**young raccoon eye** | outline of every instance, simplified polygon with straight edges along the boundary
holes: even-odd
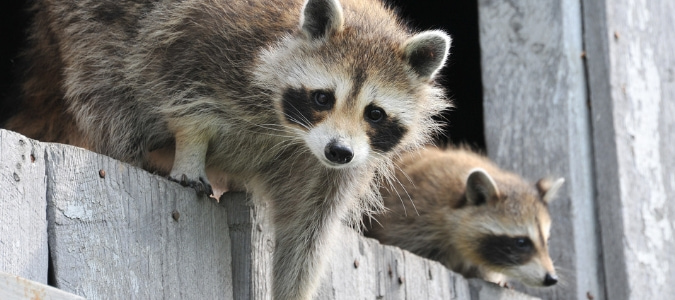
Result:
[[[513,239],[515,246],[519,249],[526,250],[531,248],[532,247],[532,243],[529,238],[523,237],[517,237]]]
[[[315,91],[313,92],[312,93],[312,98],[315,104],[320,107],[323,108],[330,108],[332,105],[334,101],[333,100],[333,96],[331,93],[324,91]]]
[[[375,106],[368,106],[365,111],[365,115],[370,121],[374,122],[378,122],[385,118],[386,115],[383,109],[380,108]]]

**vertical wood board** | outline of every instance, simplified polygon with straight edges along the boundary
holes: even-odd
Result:
[[[46,207],[46,189],[44,152],[42,144],[10,131],[0,129],[0,271],[19,276],[34,281],[47,284],[48,262]]]
[[[608,299],[653,299],[675,294],[675,287],[670,283],[675,275],[675,264],[673,232],[675,225],[675,204],[672,200],[675,195],[675,151],[672,146],[675,140],[675,54],[672,50],[675,46],[675,2],[667,0],[641,1],[619,0],[615,1],[584,1],[585,26],[591,99],[593,132],[598,183],[597,189],[606,274]]]
[[[244,193],[227,192],[221,198],[221,203],[227,207],[229,230],[232,247],[232,262],[233,292],[235,299],[272,300],[272,267],[274,244],[274,233],[272,225],[267,215],[269,210],[265,201],[255,201],[251,196]]]

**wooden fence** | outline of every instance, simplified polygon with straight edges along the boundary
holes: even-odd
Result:
[[[25,299],[48,296],[54,299],[230,299],[271,299],[271,256],[274,249],[273,232],[264,205],[254,205],[250,197],[242,193],[227,193],[220,203],[196,195],[192,190],[107,157],[71,146],[36,142],[13,132],[0,129],[0,273],[0,299]],[[335,239],[339,239],[316,299],[533,299],[528,296],[478,280],[467,280],[435,262],[420,258],[406,251],[380,244],[375,240],[364,238],[345,227]],[[50,284],[61,290],[45,286],[49,278]]]

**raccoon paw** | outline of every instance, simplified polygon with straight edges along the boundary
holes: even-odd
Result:
[[[173,176],[168,176],[169,180],[176,182],[180,184],[185,187],[189,187],[195,190],[199,196],[204,195],[208,196],[213,195],[213,189],[210,183],[205,177],[201,176],[196,180],[191,180],[184,174],[180,175],[180,179]]]

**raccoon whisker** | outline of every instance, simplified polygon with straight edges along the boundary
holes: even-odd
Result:
[[[301,126],[309,131],[309,130],[313,129],[311,127],[292,116],[286,113],[283,114],[288,118],[289,122],[290,121]]]
[[[382,181],[386,182],[386,189],[391,192],[393,190],[396,194],[401,203],[404,211],[404,215],[408,216],[407,215],[407,209],[404,202],[402,195],[396,187],[396,185],[400,186],[404,190],[405,194],[410,201],[417,215],[419,214],[413,201],[410,195],[405,187],[393,173],[392,168],[396,168],[402,171],[398,165],[391,163],[378,169]],[[386,157],[374,151],[374,156],[379,156],[386,159]],[[375,165],[379,165],[377,162]]]
[[[295,107],[292,103],[286,103],[288,104],[292,107],[300,118],[300,121],[304,121],[306,123],[298,122],[297,121],[297,119],[293,116],[289,115],[289,114],[284,112],[284,116],[285,115],[290,119],[296,120],[294,122],[299,123],[301,125],[309,130],[312,129],[309,127],[313,127],[311,122],[301,113],[299,109]]]
[[[283,140],[272,147],[269,149],[277,152],[274,157],[275,160],[279,159],[280,157],[286,149],[294,145],[300,145],[302,141],[294,140]],[[275,150],[275,148],[279,148],[277,149]]]
[[[393,182],[392,180],[388,178],[387,181],[388,183],[396,193],[400,201],[404,208],[404,213],[407,217],[407,209],[406,209],[402,195],[399,193],[398,189],[393,187],[395,183],[399,185],[403,190],[408,198],[414,209],[416,214],[419,215],[419,213],[417,210],[414,202],[410,196],[407,190],[401,182],[395,177],[394,178]]]

